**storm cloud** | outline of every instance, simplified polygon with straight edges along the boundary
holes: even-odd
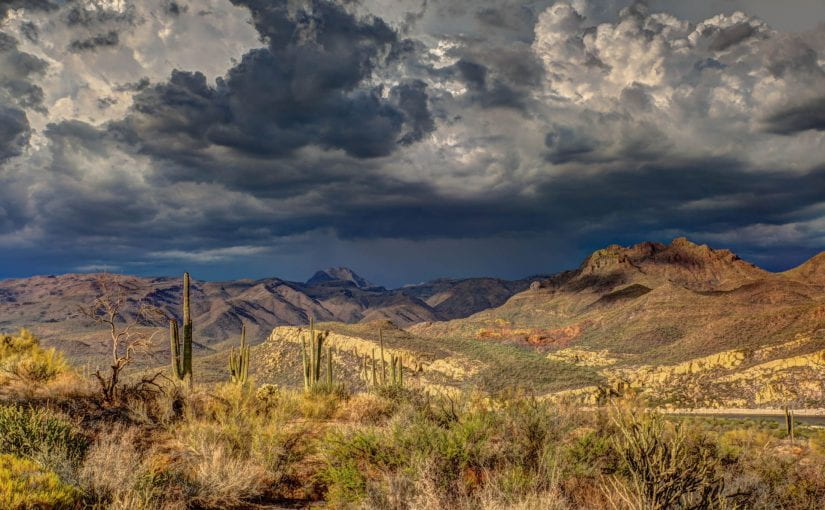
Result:
[[[825,59],[825,28],[796,33],[775,28],[771,20],[719,6],[692,11],[673,2],[455,2],[437,1],[362,2],[240,0],[176,1],[91,0],[4,4],[0,50],[0,239],[7,248],[1,262],[11,275],[104,264],[142,273],[177,271],[185,264],[198,264],[208,277],[236,275],[243,270],[298,278],[312,264],[384,265],[376,271],[386,276],[392,261],[376,262],[373,251],[418,254],[421,279],[458,266],[472,246],[472,269],[509,277],[558,270],[587,251],[609,243],[660,240],[683,235],[742,250],[772,268],[784,268],[822,249],[825,232]],[[564,247],[573,258],[562,260],[546,251]]]

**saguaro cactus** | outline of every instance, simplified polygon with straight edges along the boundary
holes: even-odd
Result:
[[[304,374],[304,384],[305,390],[309,391],[321,381],[321,372],[323,349],[323,344],[329,334],[329,331],[315,333],[314,319],[310,318],[310,324],[309,341],[302,337],[302,355]],[[331,385],[332,370],[331,361],[331,351],[328,350],[328,381]]]
[[[794,411],[785,406],[784,413],[785,411],[786,428],[787,436],[790,438],[792,443],[793,443],[795,439],[794,434],[795,430],[794,417]]]
[[[246,344],[245,325],[242,325],[240,348],[237,352],[234,346],[230,354],[229,364],[230,376],[231,382],[238,384],[246,384],[248,379],[249,357],[250,347]]]
[[[190,386],[192,385],[192,336],[193,328],[191,316],[190,301],[190,276],[187,271],[183,276],[183,339],[180,338],[179,329],[177,321],[173,319],[170,320],[170,346],[172,361],[173,373],[180,380],[187,379]]]

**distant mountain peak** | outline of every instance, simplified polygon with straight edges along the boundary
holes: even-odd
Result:
[[[593,276],[613,274],[624,274],[632,279],[633,275],[658,276],[663,277],[675,283],[695,289],[711,289],[749,279],[762,276],[765,272],[740,258],[728,249],[715,250],[706,245],[699,245],[682,236],[667,244],[652,242],[644,242],[628,247],[612,245],[594,252],[580,266],[579,271],[581,276]]]
[[[306,285],[315,285],[327,282],[341,281],[346,282],[352,282],[357,288],[366,288],[375,287],[372,283],[360,276],[350,269],[345,267],[333,267],[317,271],[311,278],[306,281]]]

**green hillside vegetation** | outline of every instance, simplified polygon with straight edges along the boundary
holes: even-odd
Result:
[[[785,427],[765,422],[700,418],[668,418],[646,409],[643,400],[615,399],[601,407],[566,406],[517,392],[493,397],[467,387],[455,393],[439,395],[417,389],[414,377],[360,391],[339,378],[346,363],[334,356],[335,389],[322,386],[308,390],[230,379],[226,364],[223,382],[204,383],[197,373],[204,363],[193,363],[194,387],[172,376],[171,369],[148,384],[135,374],[123,380],[115,402],[102,401],[100,390],[64,363],[55,364],[28,394],[3,390],[0,405],[0,507],[11,509],[50,508],[179,509],[258,508],[469,509],[496,510],[580,509],[813,509],[825,499],[825,430],[795,423],[791,437]],[[4,336],[3,361],[15,366],[43,359],[42,351],[29,333]],[[509,356],[512,363],[526,363],[523,355],[497,350],[476,350],[459,341],[445,341],[445,349],[480,356]],[[2,380],[3,389],[20,383],[16,376]],[[387,350],[398,347],[392,334],[387,334]],[[300,379],[301,363],[289,365]],[[252,366],[259,359],[253,349],[250,356]]]

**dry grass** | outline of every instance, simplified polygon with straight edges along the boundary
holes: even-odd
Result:
[[[17,406],[0,405],[0,453],[22,458],[59,487],[65,487],[84,495],[84,505],[95,509],[182,510],[186,508],[245,508],[254,501],[274,502],[286,497],[336,508],[383,510],[574,510],[638,510],[692,508],[723,510],[736,506],[756,510],[811,510],[825,499],[825,433],[801,425],[792,443],[780,429],[764,423],[721,419],[664,417],[644,411],[638,402],[627,401],[613,409],[572,409],[517,393],[495,399],[472,392],[442,398],[407,389],[349,395],[341,391],[305,392],[281,388],[231,384],[201,385],[191,390],[167,381],[150,390],[127,391],[117,405],[105,405],[79,390],[83,386],[66,371],[31,392],[49,398],[14,396]]]

